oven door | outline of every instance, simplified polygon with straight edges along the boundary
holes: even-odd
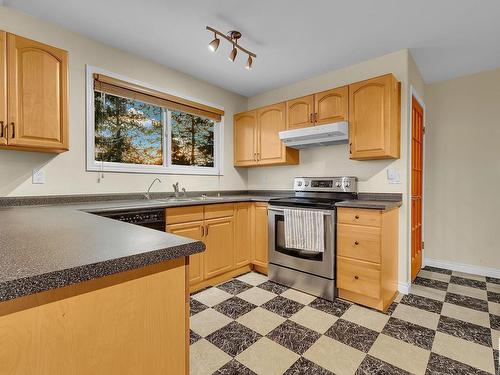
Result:
[[[319,252],[312,252],[295,249],[286,248],[285,243],[285,235],[284,214],[283,207],[271,206],[268,209],[269,239],[269,262],[278,265],[320,276],[334,280],[335,258],[335,210],[321,210],[324,214],[325,251],[321,253]],[[288,207],[287,208],[300,210],[302,208]]]

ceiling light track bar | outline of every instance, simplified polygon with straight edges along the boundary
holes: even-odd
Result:
[[[237,44],[237,40],[234,40],[224,34],[213,28],[209,26],[206,26],[206,30],[213,32],[213,33],[222,38],[230,42],[233,46],[234,47],[251,56],[255,58],[258,56]]]

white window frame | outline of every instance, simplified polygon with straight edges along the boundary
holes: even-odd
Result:
[[[184,166],[171,165],[171,144],[170,140],[171,134],[171,129],[170,114],[166,109],[162,108],[162,122],[166,121],[165,132],[163,139],[163,165],[144,165],[110,162],[100,162],[95,160],[95,131],[94,88],[94,74],[100,74],[147,88],[158,91],[181,97],[182,96],[169,89],[160,88],[92,66],[86,65],[86,171],[93,171],[156,174],[210,175],[214,175],[219,176],[223,175],[224,124],[224,115],[219,123],[215,121],[214,132],[214,167]],[[193,101],[216,108],[223,110],[221,106],[184,96],[184,98]]]

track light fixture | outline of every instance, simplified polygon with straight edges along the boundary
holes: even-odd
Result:
[[[218,49],[220,42],[218,36],[230,42],[233,47],[228,58],[231,62],[235,61],[237,55],[238,49],[248,55],[246,69],[251,70],[253,63],[253,58],[257,58],[257,55],[242,47],[238,44],[238,40],[241,38],[242,34],[238,31],[233,30],[228,32],[226,35],[206,25],[206,30],[214,33],[214,39],[210,42],[208,46],[210,50],[214,52]]]

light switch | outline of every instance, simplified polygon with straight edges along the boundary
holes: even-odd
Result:
[[[45,182],[45,171],[41,168],[35,168],[34,170],[33,168],[32,179],[32,183],[35,184],[44,184]]]
[[[387,171],[387,179],[389,183],[394,184],[400,184],[401,182],[400,177],[400,173],[398,169],[396,168],[388,168]]]

